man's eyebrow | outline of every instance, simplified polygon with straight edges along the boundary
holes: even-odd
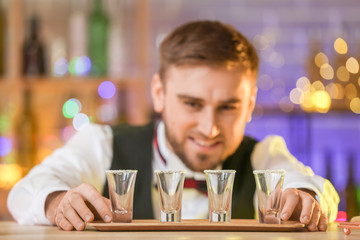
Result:
[[[178,94],[177,97],[184,100],[189,100],[197,102],[203,102],[204,100],[200,98],[190,96],[182,94]],[[243,100],[236,98],[232,98],[225,100],[219,102],[222,104],[228,104],[239,103]]]
[[[189,100],[199,102],[203,102],[203,99],[190,96],[181,94],[178,94],[177,97],[184,100]]]
[[[225,104],[240,103],[241,101],[241,99],[233,98],[226,100],[220,102],[224,104]]]

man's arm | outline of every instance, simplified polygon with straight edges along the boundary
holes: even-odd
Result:
[[[105,182],[105,170],[110,167],[112,156],[112,135],[110,127],[102,127],[98,125],[91,125],[77,134],[66,144],[62,148],[58,149],[41,163],[32,169],[27,176],[17,183],[11,191],[8,198],[8,207],[15,220],[23,224],[50,224],[55,222],[49,220],[45,214],[45,201],[49,201],[48,209],[52,209],[52,206],[60,206],[55,204],[51,204],[51,192],[68,191],[75,188],[83,183],[92,185],[99,196]]]
[[[293,219],[305,223],[310,231],[322,230],[326,230],[327,221],[335,221],[339,200],[339,196],[330,182],[322,177],[315,175],[309,167],[305,167],[301,162],[297,161],[295,157],[291,155],[287,148],[284,140],[278,136],[270,136],[265,139],[256,145],[252,157],[252,165],[254,169],[282,169],[286,170],[286,174],[284,180],[282,219],[284,220]]]

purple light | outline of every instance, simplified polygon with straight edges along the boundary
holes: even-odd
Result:
[[[62,57],[63,58],[60,58],[55,62],[53,71],[56,76],[62,76],[66,74],[67,73],[69,64],[68,63],[66,59]]]
[[[3,157],[10,153],[10,152],[12,149],[12,144],[10,140],[8,138],[4,137],[0,137],[0,157]]]
[[[86,76],[89,72],[91,68],[91,60],[86,56],[82,56],[76,60],[75,67],[75,71],[77,75],[82,76]]]
[[[98,88],[98,92],[101,98],[102,97],[104,99],[109,99],[113,97],[115,95],[116,89],[115,85],[111,82],[109,81],[105,81],[101,83]]]

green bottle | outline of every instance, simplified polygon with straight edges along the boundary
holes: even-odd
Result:
[[[88,49],[89,57],[92,63],[90,74],[93,76],[102,76],[107,74],[107,53],[108,35],[108,31],[109,21],[107,17],[103,11],[101,3],[101,0],[93,0],[93,10],[89,18],[89,40]]]

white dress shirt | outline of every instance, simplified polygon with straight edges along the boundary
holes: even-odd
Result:
[[[91,124],[79,132],[62,147],[56,150],[40,164],[36,166],[21,180],[10,191],[7,202],[9,210],[16,221],[21,224],[50,224],[45,215],[45,201],[48,195],[55,191],[65,191],[84,183],[92,184],[101,194],[106,180],[105,170],[110,169],[113,155],[113,134],[110,126],[104,125]],[[313,171],[298,161],[290,154],[282,137],[278,136],[269,136],[257,144],[251,156],[251,162],[253,170],[266,169],[283,169],[287,171],[284,180],[284,189],[291,188],[306,188],[314,191],[324,213],[328,215],[330,221],[335,221],[339,199],[338,195],[330,182],[322,177],[314,175]],[[187,168],[179,158],[166,147],[164,123],[160,122],[157,132],[159,147],[161,153],[167,161],[166,166],[162,161],[157,151],[153,145],[153,160],[152,164],[153,170],[172,169],[187,170],[187,176],[200,180],[205,179],[204,173],[196,173]],[[207,218],[208,202],[206,196],[194,189],[184,189],[183,195],[182,218]],[[152,193],[152,200],[155,218],[159,218],[160,213],[157,190],[153,186]],[[155,184],[155,175],[152,180]]]

